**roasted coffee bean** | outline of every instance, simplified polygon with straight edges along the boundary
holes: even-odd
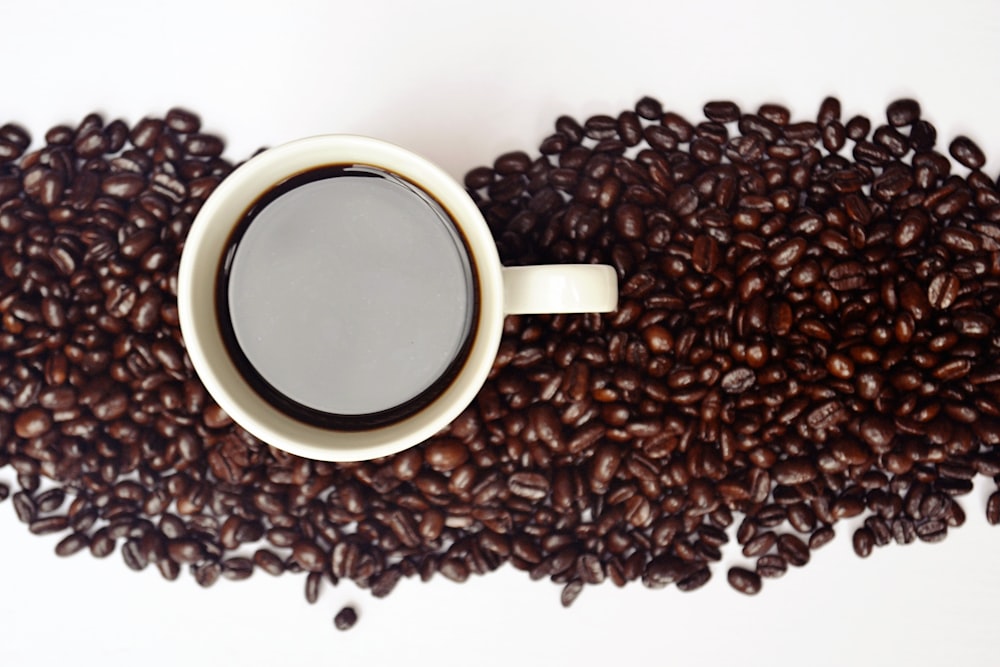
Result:
[[[466,447],[460,442],[453,440],[443,440],[429,444],[425,451],[425,461],[434,469],[442,472],[453,470],[468,460],[468,452]]]
[[[223,573],[223,567],[219,562],[209,561],[192,566],[192,569],[196,583],[203,588],[208,588],[215,584]]]
[[[37,509],[35,504],[29,494],[23,491],[19,491],[13,495],[12,501],[18,520],[25,524],[29,524],[33,522],[37,514]]]
[[[788,565],[785,559],[779,555],[764,555],[757,560],[756,567],[756,572],[760,577],[771,578],[778,578],[782,576],[786,573]]]
[[[890,543],[892,539],[892,533],[889,525],[881,516],[871,516],[865,519],[864,525],[872,534],[876,546],[884,546]]]
[[[108,527],[104,527],[95,532],[90,539],[90,549],[93,556],[97,558],[103,558],[108,556],[114,551],[116,544],[116,540],[111,535]]]
[[[560,601],[563,607],[570,607],[583,589],[583,582],[579,581],[573,581],[566,584],[566,585],[562,590],[560,597]]]
[[[223,560],[221,564],[221,576],[229,580],[236,581],[247,579],[252,576],[254,564],[252,560],[244,557],[236,557]]]
[[[706,567],[702,567],[697,569],[683,578],[677,581],[676,587],[683,592],[690,592],[702,587],[711,579],[711,571]]]
[[[549,483],[545,477],[536,473],[516,473],[508,480],[508,486],[514,495],[530,500],[540,500],[544,498],[548,495]]]
[[[915,527],[913,523],[910,519],[901,517],[893,520],[890,526],[893,534],[893,539],[899,544],[908,544],[914,541],[917,537]]]
[[[823,526],[811,534],[808,543],[809,550],[814,550],[818,549],[832,541],[835,536],[834,530],[828,526]]]
[[[976,143],[966,136],[958,136],[949,144],[949,153],[962,165],[970,169],[980,169],[986,163],[985,155]]]
[[[862,527],[855,531],[853,537],[853,547],[856,554],[863,558],[869,557],[875,545],[875,538],[871,530],[866,527]]]
[[[86,534],[78,532],[74,532],[62,539],[55,547],[55,553],[62,557],[70,556],[78,552],[87,547],[90,541]]]
[[[734,122],[740,119],[740,109],[734,102],[728,101],[716,101],[707,103],[703,106],[703,111],[707,119],[715,122],[724,123]]]
[[[261,549],[254,552],[253,561],[255,565],[269,574],[276,576],[284,572],[285,568],[283,561],[276,555],[268,550]]]
[[[141,541],[135,538],[132,538],[125,541],[122,547],[122,556],[126,566],[135,571],[142,571],[148,564],[148,557],[142,548]]]
[[[316,544],[306,540],[301,540],[292,545],[292,561],[300,566],[304,570],[310,572],[319,572],[325,570],[326,554]]]
[[[1000,491],[996,491],[989,496],[986,509],[986,513],[987,521],[992,525],[1000,524]]]
[[[947,535],[947,523],[940,519],[930,519],[916,525],[916,534],[919,539],[926,542],[937,542],[943,540]]]
[[[746,543],[743,548],[743,554],[748,557],[754,557],[762,555],[768,552],[777,542],[777,536],[771,530],[757,535]]]
[[[194,539],[184,538],[170,539],[167,545],[167,551],[171,559],[176,562],[182,564],[191,564],[196,563],[205,558],[205,553],[203,545],[198,541]]]
[[[806,565],[810,561],[809,547],[798,537],[791,534],[784,534],[779,537],[777,543],[778,552],[790,564],[794,566],[799,567]]]
[[[358,617],[354,608],[350,606],[345,606],[335,615],[333,623],[338,630],[346,630],[351,628],[356,624]]]
[[[314,604],[318,599],[323,576],[321,572],[311,572],[306,576],[305,589],[305,598],[309,604]],[[382,594],[376,597],[384,597]]]
[[[919,103],[915,100],[908,98],[904,98],[893,101],[889,104],[886,111],[886,116],[889,124],[895,127],[906,126],[911,125],[919,119],[921,111]]]
[[[661,103],[655,99],[647,96],[640,99],[635,106],[636,113],[641,117],[647,120],[659,120],[663,112]]]
[[[729,569],[727,579],[731,586],[740,592],[749,595],[755,595],[761,590],[761,574],[741,567],[734,567]]]
[[[62,531],[69,527],[69,523],[67,517],[63,516],[51,516],[49,517],[36,519],[29,524],[29,529],[32,534],[42,535]]]

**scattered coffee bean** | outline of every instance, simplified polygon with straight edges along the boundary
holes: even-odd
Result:
[[[205,197],[232,171],[221,140],[202,131],[200,118],[183,108],[128,126],[90,114],[78,128],[54,127],[35,151],[26,132],[0,129],[0,289],[0,431],[5,438],[0,465],[13,467],[20,487],[11,500],[18,518],[35,533],[68,532],[55,547],[60,556],[83,550],[105,558],[122,539],[122,559],[131,570],[154,565],[167,580],[188,571],[201,586],[267,573],[307,572],[305,598],[315,601],[322,579],[349,578],[376,596],[388,595],[402,577],[465,579],[507,564],[562,585],[562,604],[571,604],[585,585],[605,581],[694,590],[708,583],[736,511],[745,514],[738,540],[757,568],[729,570],[730,585],[750,594],[833,539],[838,519],[861,516],[853,547],[862,556],[889,542],[938,541],[965,520],[956,498],[970,491],[975,474],[1000,475],[995,304],[1000,297],[998,185],[980,172],[986,155],[966,136],[950,142],[948,153],[973,173],[957,177],[915,99],[894,100],[876,127],[862,115],[842,121],[840,101],[827,97],[814,120],[795,121],[785,107],[768,103],[749,114],[730,101],[705,104],[704,119],[686,119],[645,97],[631,110],[578,121],[562,115],[536,157],[524,151],[508,152],[465,177],[507,263],[610,263],[619,274],[622,299],[616,314],[508,317],[494,371],[474,403],[444,431],[418,447],[386,459],[342,465],[300,459],[271,448],[239,428],[208,396],[187,363],[177,321],[176,270],[184,238]],[[999,491],[986,502],[989,523],[1000,523]],[[350,628],[357,614],[347,606],[334,624]],[[247,544],[253,559],[235,553]]]
[[[749,595],[756,595],[761,589],[761,575],[756,572],[739,567],[732,567],[728,572],[727,578],[731,586],[742,593]]]
[[[354,626],[358,619],[357,613],[354,608],[350,606],[346,606],[337,613],[334,618],[334,625],[339,630],[347,630]]]
[[[756,568],[756,572],[759,576],[767,578],[778,578],[784,575],[787,571],[788,565],[786,561],[781,555],[769,554],[760,557],[757,561]]]
[[[971,169],[979,169],[986,163],[985,155],[976,143],[966,136],[959,136],[954,139],[949,146],[949,152],[960,164]]]
[[[991,494],[988,499],[986,511],[986,515],[988,522],[992,525],[1000,524],[1000,491],[996,491]]]
[[[862,558],[866,558],[871,554],[875,544],[875,538],[871,530],[866,527],[862,527],[855,531],[853,537],[853,547],[856,554]]]

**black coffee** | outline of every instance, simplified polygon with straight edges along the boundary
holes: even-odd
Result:
[[[218,284],[217,307],[229,349],[245,378],[272,404],[306,422],[333,428],[368,428],[395,421],[425,406],[444,390],[462,364],[477,312],[476,282],[464,240],[443,208],[424,191],[392,173],[365,166],[330,166],[300,174],[271,189],[251,207],[230,241]]]

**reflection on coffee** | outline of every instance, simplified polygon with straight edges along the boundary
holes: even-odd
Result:
[[[297,419],[328,428],[359,429],[391,423],[421,409],[441,393],[462,366],[478,313],[478,287],[465,242],[445,210],[423,190],[395,174],[367,166],[343,165],[314,169],[291,178],[269,190],[251,206],[230,238],[217,282],[216,306],[226,346],[246,380],[268,401]]]

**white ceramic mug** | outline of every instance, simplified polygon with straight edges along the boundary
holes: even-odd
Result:
[[[605,265],[558,265],[502,267],[494,240],[479,209],[461,185],[432,163],[395,145],[367,137],[348,135],[323,135],[299,140],[262,152],[232,172],[204,203],[187,237],[178,275],[178,303],[181,329],[193,366],[213,398],[238,424],[267,443],[302,457],[332,461],[363,460],[392,454],[422,442],[443,428],[472,402],[488,376],[499,347],[505,314],[611,312],[617,307],[618,290],[615,269]],[[439,203],[462,238],[478,288],[478,306],[458,369],[430,403],[391,422],[372,427],[333,428],[306,422],[280,409],[253,387],[232,357],[220,324],[217,286],[232,236],[260,197],[296,175],[329,165],[367,165],[397,175],[422,190]]]

